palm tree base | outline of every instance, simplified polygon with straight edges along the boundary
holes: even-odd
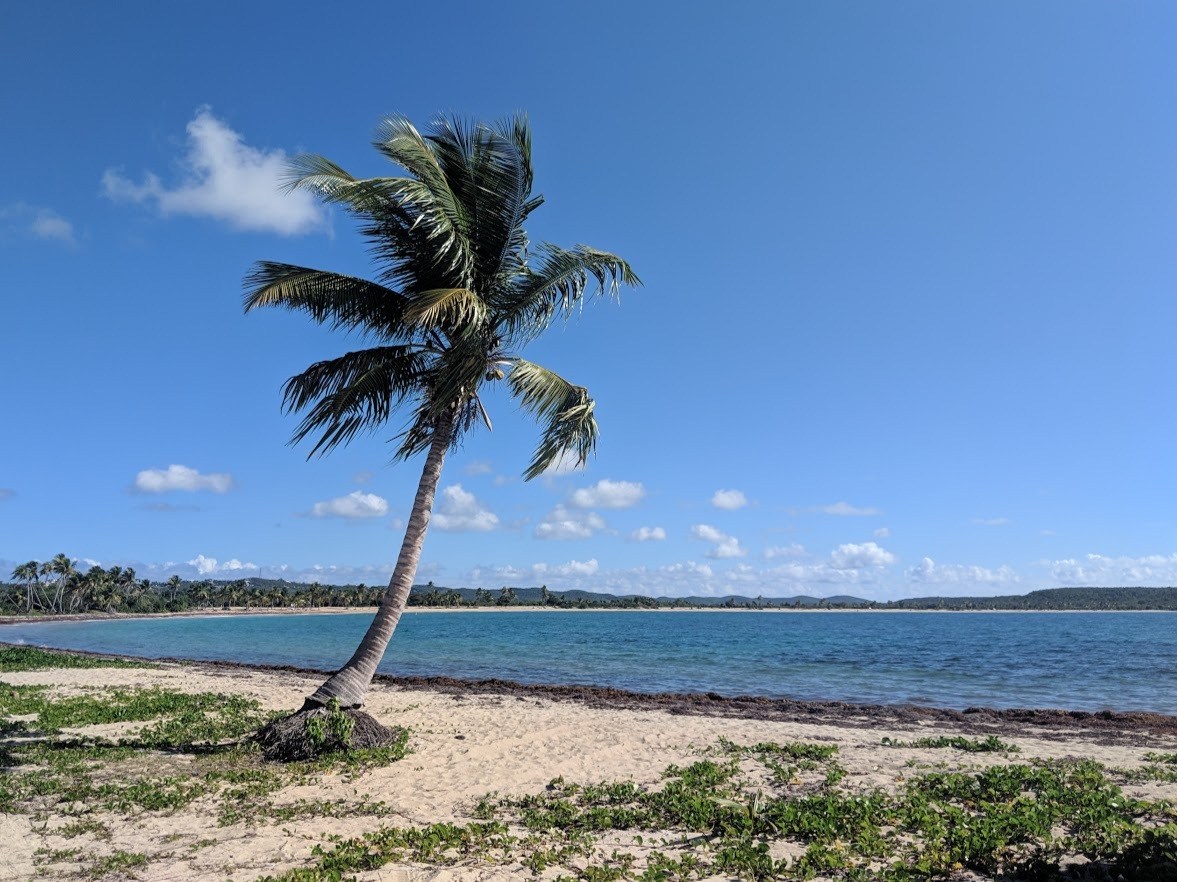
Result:
[[[407,732],[401,727],[386,727],[367,713],[357,708],[342,708],[314,706],[305,707],[290,715],[270,722],[253,737],[267,760],[278,762],[291,762],[311,760],[327,755],[366,749],[392,747],[404,742]]]

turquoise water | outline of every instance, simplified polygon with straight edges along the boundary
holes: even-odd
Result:
[[[1177,613],[858,613],[572,612],[407,613],[380,667],[387,674],[511,679],[531,683],[607,685],[637,691],[688,691],[886,704],[907,703],[962,709],[969,706],[1060,708],[1079,710],[1149,710],[1177,715]],[[274,615],[35,623],[0,626],[0,640],[149,657],[185,657],[332,669],[348,659],[370,620],[371,613],[318,615]]]

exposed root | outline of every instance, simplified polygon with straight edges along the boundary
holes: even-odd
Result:
[[[267,724],[254,737],[266,759],[281,762],[312,760],[325,755],[359,749],[390,747],[402,740],[405,734],[402,728],[385,726],[367,713],[358,709],[341,709],[336,706],[306,708]]]

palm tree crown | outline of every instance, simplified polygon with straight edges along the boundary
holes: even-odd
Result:
[[[310,454],[322,453],[386,422],[396,411],[408,411],[407,425],[398,439],[397,457],[406,458],[428,449],[438,431],[448,432],[451,447],[477,422],[491,423],[478,392],[484,383],[506,380],[511,391],[543,424],[542,436],[524,476],[533,479],[566,451],[583,464],[598,439],[593,402],[586,389],[518,356],[516,351],[582,302],[594,280],[598,294],[616,295],[620,284],[641,284],[629,265],[617,256],[582,245],[564,249],[544,242],[532,247],[522,224],[544,200],[532,194],[531,138],[523,116],[495,126],[444,118],[423,135],[406,119],[392,116],[379,127],[374,147],[407,172],[409,176],[357,179],[324,157],[307,155],[293,161],[290,187],[310,190],[358,218],[380,269],[377,282],[276,262],[260,262],[247,279],[246,310],[271,305],[302,311],[321,324],[359,332],[375,345],[312,366],[285,383],[283,404],[289,410],[306,412],[292,439],[316,438]]]

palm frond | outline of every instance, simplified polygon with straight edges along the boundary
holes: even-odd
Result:
[[[317,323],[336,329],[359,329],[387,340],[407,337],[411,330],[405,323],[406,299],[396,291],[360,278],[278,262],[259,261],[245,278],[244,308],[246,312],[265,306],[275,306],[306,313]]]
[[[466,288],[440,288],[413,293],[409,298],[405,314],[405,322],[429,330],[437,329],[451,337],[466,329],[478,329],[484,326],[488,315],[487,307],[475,293]]]
[[[428,372],[429,355],[413,345],[375,347],[350,353],[338,358],[317,363],[287,381],[283,389],[283,407],[288,412],[310,408],[291,438],[295,445],[316,432],[320,435],[307,458],[326,453],[351,439],[361,430],[371,430],[386,422],[402,402],[421,393],[421,378]]]
[[[527,244],[521,225],[531,207],[530,192],[532,178],[529,137],[525,136],[526,122],[518,120],[496,126],[468,122],[456,117],[438,120],[429,142],[448,185],[462,208],[461,227],[470,242],[475,261],[474,270],[484,296],[488,296],[510,255]]]
[[[583,303],[591,279],[597,282],[597,296],[617,297],[621,284],[640,286],[641,282],[627,262],[613,254],[583,245],[567,249],[543,242],[538,248],[534,268],[527,268],[521,281],[515,286],[510,303],[503,305],[499,324],[505,336],[520,342],[532,339],[542,333],[556,315],[570,316],[574,308]]]
[[[576,386],[548,369],[522,359],[515,359],[508,380],[512,393],[519,399],[521,406],[546,423],[539,444],[534,452],[532,460],[524,475],[526,481],[538,476],[567,453],[573,453],[577,465],[583,465],[594,451],[599,432],[594,414],[595,402],[584,387]]]

